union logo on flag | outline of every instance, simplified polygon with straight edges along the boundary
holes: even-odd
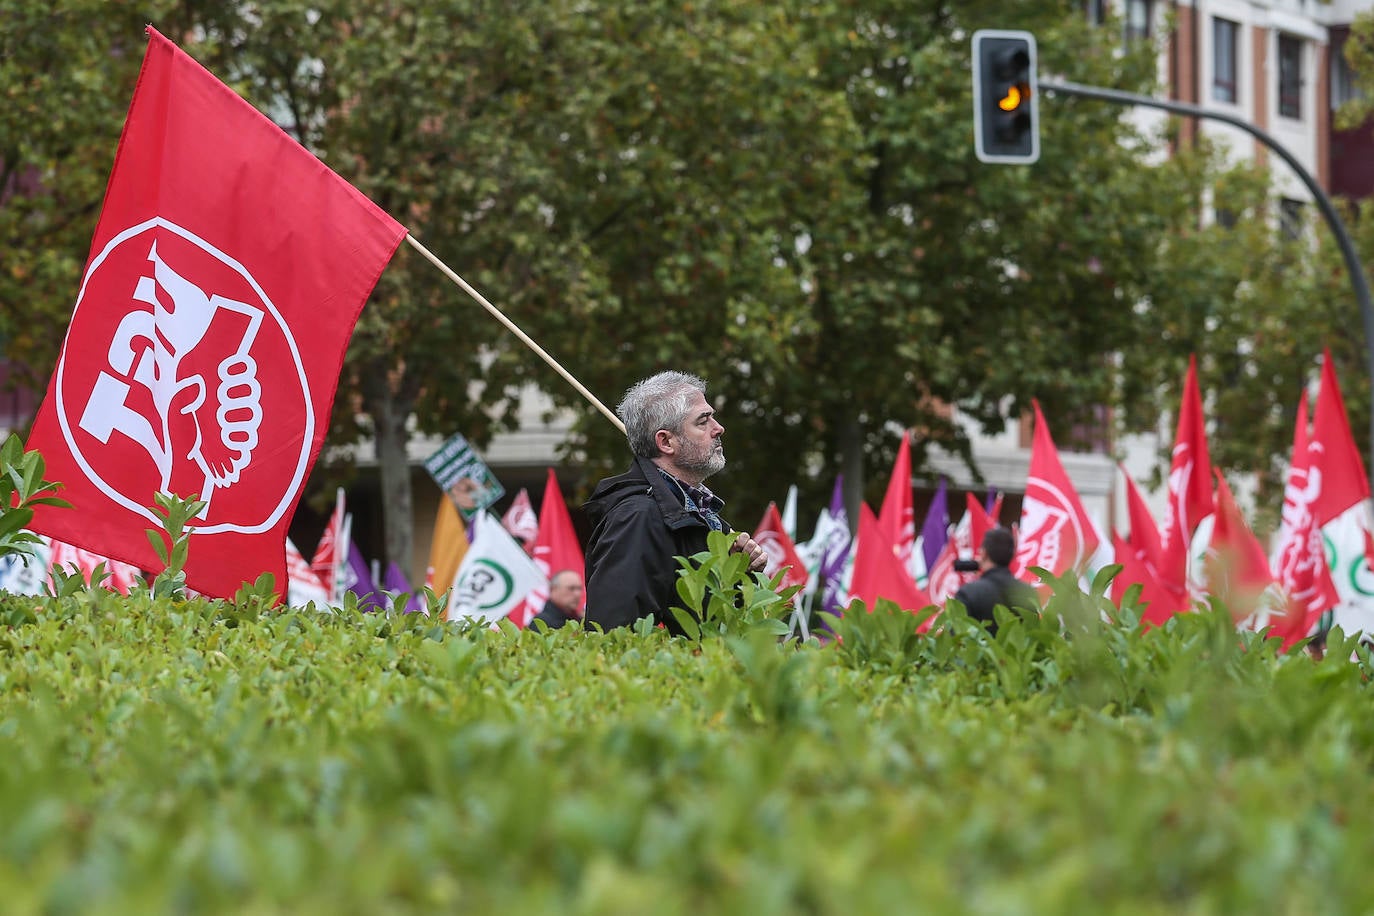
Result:
[[[272,301],[243,264],[183,228],[157,216],[117,234],[92,260],[77,300],[70,332],[73,340],[57,366],[54,387],[58,420],[66,443],[87,478],[110,499],[156,523],[151,508],[154,492],[195,493],[208,503],[197,532],[259,532],[271,529],[289,508],[306,469],[315,422],[298,346]],[[261,449],[263,429],[302,429],[303,434],[289,450]],[[216,491],[239,486],[260,491],[253,500],[216,501]],[[67,359],[70,352],[103,353],[103,359]]]

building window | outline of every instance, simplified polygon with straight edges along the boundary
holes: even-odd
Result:
[[[1281,116],[1296,119],[1302,118],[1301,105],[1302,41],[1298,38],[1281,34],[1278,39],[1279,77],[1278,97],[1279,103],[1278,109]]]
[[[1217,101],[1233,103],[1238,102],[1237,85],[1237,76],[1238,70],[1237,49],[1239,28],[1237,23],[1221,18],[1213,18],[1213,98]]]
[[[1125,36],[1128,43],[1137,40],[1148,40],[1152,34],[1153,0],[1126,0],[1125,9]]]
[[[1084,0],[1083,4],[1086,17],[1090,24],[1096,26],[1102,25],[1106,20],[1106,0]]]
[[[1232,229],[1236,226],[1238,219],[1236,212],[1228,208],[1222,207],[1217,207],[1214,211],[1214,217],[1216,224],[1225,229]]]
[[[1282,237],[1288,240],[1296,240],[1302,238],[1305,219],[1305,203],[1299,200],[1284,198],[1280,200],[1279,217],[1279,229]]]
[[[1346,39],[1342,39],[1339,43],[1333,43],[1330,55],[1330,102],[1333,111],[1346,103],[1363,97],[1363,93],[1356,81],[1354,72],[1345,56]]]

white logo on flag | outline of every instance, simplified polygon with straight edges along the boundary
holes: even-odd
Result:
[[[1041,567],[1056,573],[1078,565],[1079,557],[1085,538],[1066,494],[1044,479],[1032,478],[1028,480],[1027,493],[1023,503],[1020,538],[1016,555],[1017,569]],[[1047,503],[1042,497],[1052,499],[1056,504]]]
[[[258,283],[242,265],[192,233],[162,218],[154,218],[115,235],[91,262],[76,303],[69,340],[76,334],[77,319],[94,285],[91,309],[109,311],[111,290],[132,288],[127,307],[108,334],[104,365],[89,368],[68,364],[66,346],[56,372],[56,412],[65,440],[87,477],[111,500],[157,523],[142,494],[125,492],[98,470],[119,461],[109,455],[87,454],[93,447],[131,442],[152,460],[161,492],[197,493],[208,503],[194,532],[206,535],[229,530],[252,534],[270,529],[280,520],[302,483],[314,432],[313,408],[299,350],[289,328]],[[293,476],[281,496],[268,504],[265,519],[213,518],[210,504],[216,490],[233,487],[253,461],[263,420],[263,392],[253,351],[269,315],[282,336],[300,386],[292,398],[303,403],[305,428],[299,431],[299,453],[283,455]],[[250,296],[222,295],[216,287],[230,278]],[[188,264],[193,257],[214,265],[223,277],[198,276],[209,269]],[[158,248],[166,240],[183,248],[176,257]],[[133,262],[143,264],[136,277],[127,275]],[[90,436],[84,452],[76,429]],[[93,381],[81,376],[99,370]],[[242,301],[256,295],[258,304]]]

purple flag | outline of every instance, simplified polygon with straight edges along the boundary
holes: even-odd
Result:
[[[988,492],[985,501],[985,511],[991,516],[997,504],[998,492],[996,486],[989,486]],[[994,517],[993,522],[1000,525],[1000,520]]]
[[[359,596],[359,606],[361,610],[373,612],[382,608],[381,593],[374,581],[367,563],[355,543],[350,538],[347,569],[343,574],[343,581],[346,590]]]
[[[409,596],[404,612],[425,611],[425,605],[423,593],[413,589],[403,572],[395,561],[388,562],[383,578],[383,584],[386,591],[397,595],[404,594]]]
[[[949,518],[947,499],[947,481],[942,476],[927,513],[921,530],[922,548],[927,572],[933,568],[936,560],[948,540]]]
[[[844,576],[852,542],[848,520],[843,498],[843,475],[837,475],[829,508],[830,526],[825,535],[820,564],[821,592],[821,610],[838,615],[847,596],[844,593]]]

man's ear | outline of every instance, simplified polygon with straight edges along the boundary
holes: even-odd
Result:
[[[661,454],[673,454],[672,440],[673,434],[667,430],[659,429],[655,435],[655,441]]]

